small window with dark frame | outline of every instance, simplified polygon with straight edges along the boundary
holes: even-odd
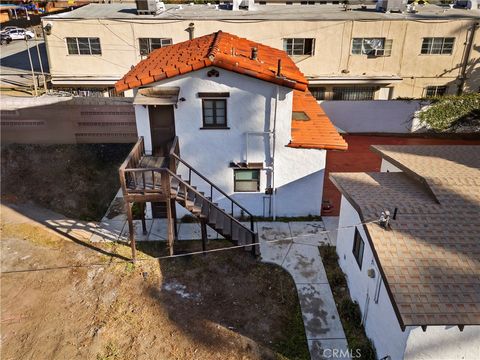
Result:
[[[354,86],[350,87],[333,87],[333,100],[356,101],[374,100],[375,96],[376,88],[371,86]]]
[[[325,87],[315,87],[311,86],[313,87],[309,87],[309,90],[316,99],[317,100],[325,100],[325,94],[326,90]]]
[[[234,192],[260,192],[260,169],[234,169]]]
[[[358,230],[359,229],[355,229],[355,233],[354,238],[353,247],[352,251],[355,258],[359,267],[361,271],[362,268],[363,257],[364,251],[364,242]]]
[[[67,37],[66,41],[68,53],[70,55],[102,55],[100,43],[100,38],[78,37],[79,38],[73,37]]]
[[[283,41],[284,50],[286,51],[288,55],[307,55],[311,56],[314,55],[315,39],[311,38],[284,38]]]
[[[156,49],[165,47],[166,46],[172,45],[172,39],[170,38],[139,38],[139,41],[140,55],[147,55]]]
[[[227,104],[226,99],[209,99],[202,99],[203,117],[203,128],[227,128]]]

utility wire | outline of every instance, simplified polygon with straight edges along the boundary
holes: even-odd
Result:
[[[298,238],[314,237],[320,234],[327,234],[341,229],[356,228],[357,226],[380,222],[376,220],[367,221],[356,224],[318,232],[314,234],[306,234],[271,240],[266,240],[262,242],[257,242],[249,244],[237,245],[224,248],[212,249],[204,251],[198,251],[186,253],[145,258],[141,259],[136,259],[136,262],[143,262],[156,260],[156,261],[190,256],[210,253],[214,253],[237,249],[254,246],[258,246],[264,243],[268,244],[289,241],[289,248],[282,262],[282,265],[293,244],[309,245],[310,246],[317,247],[321,244],[308,244],[294,241]],[[80,268],[100,266],[107,266],[111,264],[124,264],[131,263],[133,260],[121,260],[117,261],[111,261],[107,263],[97,263],[81,264],[50,267],[31,269],[9,270],[1,271],[2,274],[9,274],[29,272],[42,271],[59,270],[75,268]]]

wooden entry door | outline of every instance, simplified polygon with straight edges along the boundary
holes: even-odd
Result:
[[[149,112],[150,126],[153,154],[155,156],[165,156],[168,152],[168,144],[172,141],[175,136],[175,131],[174,114],[173,105],[159,105],[155,106],[149,106]]]

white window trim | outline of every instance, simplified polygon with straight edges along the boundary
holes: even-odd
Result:
[[[283,42],[284,50],[290,56],[305,56],[309,57],[315,55],[315,47],[316,43],[315,38],[283,38]],[[302,41],[302,54],[294,54],[294,46],[296,41]],[[311,54],[305,54],[305,40],[309,40],[311,39],[312,41],[312,49]],[[286,42],[290,40],[292,40],[292,51],[291,55],[287,50],[286,47]]]

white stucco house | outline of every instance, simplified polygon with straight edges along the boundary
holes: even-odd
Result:
[[[174,138],[178,138],[179,154],[183,160],[254,215],[267,217],[284,216],[320,215],[326,150],[345,150],[347,145],[308,90],[306,78],[285,52],[223,32],[218,32],[155,50],[128,72],[115,86],[118,92],[134,89],[134,103],[138,135],[143,137],[145,155],[167,156],[169,146]],[[198,181],[200,177],[180,165],[176,171],[207,195],[210,191],[208,182]],[[213,200],[227,211],[230,206],[224,195],[218,192],[212,195]]]
[[[438,360],[479,359],[480,349],[480,146],[375,146],[371,148],[382,157],[381,173],[334,173],[329,176],[342,194],[337,245],[340,266],[346,275],[351,296],[359,305],[366,334],[373,342],[379,359],[433,359]],[[388,222],[379,221],[382,212],[390,212]]]

